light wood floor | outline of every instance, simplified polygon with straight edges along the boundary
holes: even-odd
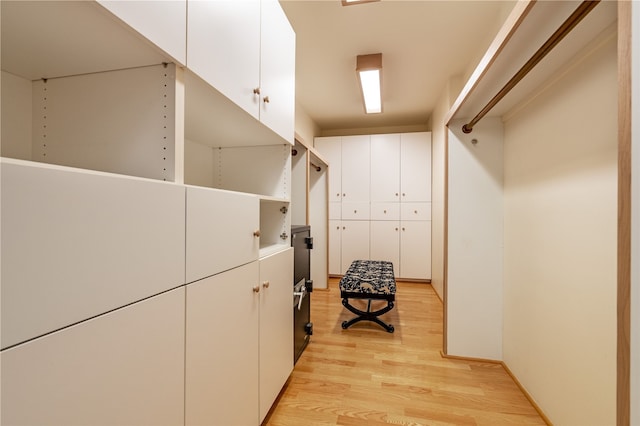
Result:
[[[346,330],[341,329],[341,322],[354,316],[342,306],[336,279],[330,279],[329,290],[317,290],[312,293],[312,318],[314,333],[308,346],[296,365],[283,391],[263,425],[276,426],[304,426],[327,425],[355,426],[402,425],[546,425],[501,365],[489,363],[446,359],[441,357],[443,306],[429,284],[398,282],[395,308],[381,318],[395,326],[395,333],[388,333],[379,326],[367,321],[361,322]]]

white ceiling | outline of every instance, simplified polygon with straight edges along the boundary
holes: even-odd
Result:
[[[450,78],[465,75],[475,66],[513,6],[515,1],[389,0],[342,7],[341,0],[280,0],[282,5],[296,33],[297,39],[296,99],[299,104],[322,131],[341,129],[426,125],[437,100],[445,89]],[[357,54],[383,53],[383,113],[365,115],[359,91],[355,69]]]

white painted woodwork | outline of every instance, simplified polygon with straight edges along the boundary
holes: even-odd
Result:
[[[291,203],[278,200],[262,199],[260,201],[260,258],[277,251],[281,251],[290,247],[291,217],[288,211]]]
[[[25,160],[30,160],[32,157],[32,82],[28,80],[1,70],[1,85],[2,89],[1,104],[2,117],[1,138],[1,156],[6,157]]]
[[[403,221],[414,220],[431,220],[431,203],[424,202],[422,203],[401,203],[401,209],[400,216]]]
[[[2,348],[6,347],[178,286],[184,282],[184,251],[185,237],[184,188],[174,184],[15,160],[3,159],[1,168],[2,218]]]
[[[329,222],[328,237],[329,241],[328,248],[328,271],[330,275],[342,275],[342,270],[341,266],[342,260],[342,222],[339,220],[331,220],[330,218]]]
[[[343,136],[341,141],[342,169],[342,202],[369,202],[370,198],[370,137],[367,135],[359,136]]]
[[[370,216],[370,204],[367,202],[341,202],[341,216],[342,220],[369,220]]]
[[[297,155],[291,155],[291,220],[294,225],[306,225],[308,219],[310,200],[308,187],[309,175],[310,171],[307,168],[307,163],[309,160],[309,154],[305,146],[296,142],[295,149]]]
[[[314,143],[315,148],[325,157],[329,164],[329,202],[338,202],[342,200],[342,160],[341,137],[337,137],[321,137],[315,138]]]
[[[332,203],[328,203],[328,178],[329,170],[325,162],[314,152],[311,153],[311,161],[322,169],[319,172],[312,167],[309,173],[309,208],[308,213],[312,236],[314,240],[314,248],[311,252],[311,277],[314,282],[314,288],[327,288],[328,282],[328,260],[329,240],[328,235],[329,231],[328,226],[329,215],[327,205]]]
[[[156,45],[182,65],[186,65],[187,5],[187,0],[144,1],[98,0],[96,1],[120,19],[128,26],[134,29]]]
[[[400,221],[400,227],[401,231],[400,236],[400,255],[399,276],[408,279],[423,279],[431,277],[431,221]]]
[[[255,118],[259,120],[259,106],[260,96],[252,92],[260,87],[260,0],[219,0],[215,1],[188,1],[187,34],[187,67],[217,90]]]
[[[32,81],[42,79],[93,73],[153,65],[174,61],[171,57],[135,32],[127,29],[115,17],[96,2],[92,1],[4,1],[0,3],[2,23],[1,27],[2,49],[2,70]]]
[[[463,119],[451,123],[449,130],[448,208],[447,333],[447,354],[497,360],[502,359],[503,259],[503,147],[502,124],[499,118],[486,118],[474,128],[473,134],[462,134]],[[475,137],[481,142],[474,146],[470,142]]]
[[[295,72],[296,36],[278,0],[261,0],[261,13],[260,64],[260,120],[267,126],[291,144],[294,144],[295,88]]]
[[[277,145],[219,148],[213,150],[214,158],[214,187],[222,189],[245,192],[285,199],[291,199],[291,146],[284,144]]]
[[[400,220],[400,210],[401,204],[397,202],[372,202],[370,206],[371,211],[370,216],[371,220],[385,220],[396,221]]]
[[[417,133],[405,133],[401,134],[401,160],[400,164],[401,178],[401,201],[406,202],[431,201],[431,132],[419,132]]]
[[[258,285],[259,266],[257,261],[187,285],[186,312],[185,425],[214,425],[243,426],[259,424],[259,324],[260,294],[252,289]]]
[[[371,160],[370,165],[371,199],[372,202],[396,202],[400,201],[400,152],[401,146],[400,144],[401,134],[385,134],[383,135],[371,135]]]
[[[185,289],[179,288],[95,318],[2,352],[0,356],[2,365],[2,425],[78,425],[138,425],[147,424],[173,426],[184,423],[184,358],[185,320]]]
[[[293,369],[293,317],[292,312],[293,290],[293,247],[261,259],[259,263],[260,306],[259,345],[259,391],[259,419],[261,424]]]
[[[60,78],[33,81],[33,160],[42,162],[169,181],[174,181],[174,162],[175,66],[171,64],[166,67],[160,65]]]
[[[370,236],[365,237],[361,246],[355,244],[349,236],[354,233],[345,234],[345,228],[353,221],[411,221],[431,221],[431,132],[413,133],[315,138],[317,149],[331,159],[329,164],[340,164],[340,180],[332,185],[339,186],[341,191],[330,189],[329,218],[329,270],[331,275],[343,274],[353,258],[365,259],[364,243],[369,244],[371,256],[379,257],[388,252],[391,259],[401,259],[395,262],[397,277],[426,280],[431,278],[431,230],[423,224],[408,227],[424,234],[408,237],[405,250],[401,250],[402,233],[390,243],[381,237],[383,224],[378,224]],[[401,266],[403,253],[407,256],[405,271],[412,275],[404,277]],[[379,244],[390,244],[390,247],[378,247]],[[335,172],[332,166],[330,173]]]
[[[338,202],[330,202],[329,205],[329,219],[341,220],[342,216],[342,203]]]
[[[184,160],[185,165],[184,172],[184,183],[190,185],[209,187],[214,187],[216,179],[215,175],[216,167],[214,161],[214,152],[215,148],[185,139]]]
[[[341,261],[340,274],[344,274],[353,261],[359,259],[370,259],[369,247],[370,235],[370,223],[368,220],[364,221],[341,221]]]
[[[385,220],[372,220],[370,223],[370,259],[375,260],[385,260],[393,263],[395,276],[400,276],[400,242],[401,234],[399,221]]]
[[[259,230],[259,199],[253,195],[213,189],[187,186],[186,191],[186,282],[192,282],[258,259],[259,237],[253,234]]]

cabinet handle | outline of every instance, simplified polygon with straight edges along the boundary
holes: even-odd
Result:
[[[337,193],[336,196],[339,197],[340,195],[340,193]]]
[[[402,193],[403,198],[405,196],[407,195],[404,193]]]
[[[344,225],[342,229],[345,230],[346,228]]]
[[[387,212],[387,210],[384,210],[383,213],[386,214]]]
[[[261,286],[257,285],[253,287],[253,292],[255,293],[259,293],[260,289],[260,287]]]
[[[418,211],[416,210],[413,211],[415,212],[413,213],[418,214]]]
[[[253,92],[255,95],[259,95],[260,93],[260,88],[258,87],[259,88],[255,88],[254,87]]]
[[[354,210],[354,214],[358,213],[357,212],[357,210]]]
[[[402,231],[405,231],[405,229],[406,228],[402,227]]]
[[[337,226],[336,229],[339,230],[340,228],[340,226]]]
[[[265,96],[263,99],[263,100],[265,103],[269,103],[270,102],[269,97],[270,96]]]
[[[342,196],[345,197],[346,195],[346,193],[343,193]]]
[[[396,198],[399,194],[397,193],[395,193]]]
[[[261,233],[260,230],[255,230],[257,231],[254,231],[253,235],[256,237],[260,237]]]
[[[262,284],[262,285],[265,289],[268,288],[269,288],[270,282],[268,281],[264,281]]]
[[[398,227],[396,227],[395,230],[398,231]]]

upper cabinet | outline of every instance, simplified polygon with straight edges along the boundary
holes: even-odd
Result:
[[[97,0],[100,4],[120,19],[127,25],[134,29],[170,55],[179,64],[186,64],[186,20],[187,0],[150,1]]]
[[[187,57],[187,67],[199,77],[256,119],[260,121],[282,138],[293,145],[294,138],[295,80],[295,34],[277,0],[252,0],[244,1],[222,0],[218,1],[190,1],[188,10]]]

